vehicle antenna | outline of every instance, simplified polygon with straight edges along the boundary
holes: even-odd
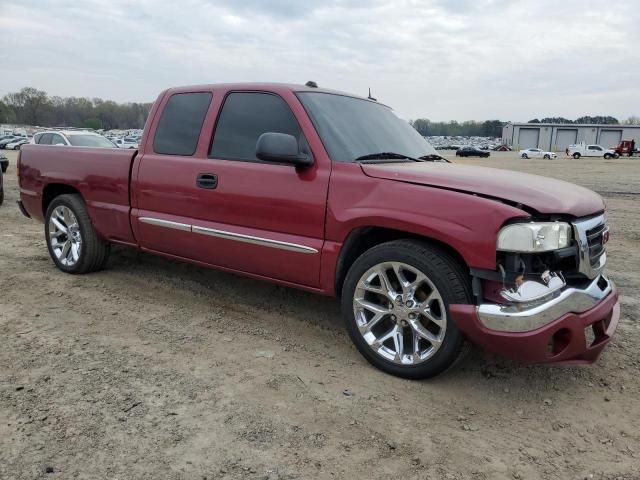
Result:
[[[373,97],[372,97],[371,93],[371,89],[369,86],[369,91],[368,96],[367,98],[373,101],[377,101],[377,99]]]

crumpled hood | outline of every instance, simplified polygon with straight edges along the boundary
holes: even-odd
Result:
[[[370,177],[393,180],[483,195],[522,204],[540,213],[547,214],[566,214],[580,217],[602,212],[605,207],[603,200],[598,194],[583,187],[559,180],[535,175],[506,170],[485,167],[454,164],[425,162],[421,163],[361,164],[364,174]]]

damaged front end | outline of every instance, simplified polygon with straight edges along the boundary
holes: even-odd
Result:
[[[471,269],[476,306],[454,306],[453,311],[459,314],[459,326],[469,337],[486,348],[518,360],[533,362],[566,362],[581,363],[593,361],[610,338],[617,325],[619,314],[618,296],[615,286],[603,273],[606,260],[605,246],[609,237],[606,215],[602,214],[569,222],[559,219],[513,223],[505,226],[500,232],[497,243],[497,267],[495,271]]]

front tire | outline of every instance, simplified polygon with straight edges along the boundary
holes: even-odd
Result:
[[[362,355],[374,366],[389,374],[410,379],[422,379],[436,376],[451,367],[466,349],[466,342],[449,314],[449,304],[472,304],[472,297],[468,278],[458,263],[447,253],[426,243],[413,240],[398,240],[375,246],[363,254],[354,262],[347,275],[342,292],[342,311],[350,337]]]
[[[56,266],[62,271],[72,274],[81,274],[96,271],[103,268],[108,258],[110,247],[108,243],[99,238],[93,226],[82,198],[76,194],[65,194],[55,198],[48,207],[45,217],[45,234],[49,253]]]
[[[548,160],[551,159],[550,155],[544,155],[544,156],[543,158]]]
[[[581,156],[579,152],[578,154],[577,152],[573,154],[573,158],[577,160],[578,158],[579,160]]]
[[[528,159],[529,158],[527,154],[522,154],[522,158],[524,159]]]

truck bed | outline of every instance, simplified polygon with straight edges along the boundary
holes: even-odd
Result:
[[[134,150],[38,145],[24,145],[21,150],[19,167],[20,185],[24,207],[33,218],[44,220],[44,209],[48,196],[63,184],[77,190],[82,196],[86,204],[95,228],[100,235],[109,240],[131,243],[135,242],[129,221],[130,204],[129,187],[131,167],[138,150]]]

